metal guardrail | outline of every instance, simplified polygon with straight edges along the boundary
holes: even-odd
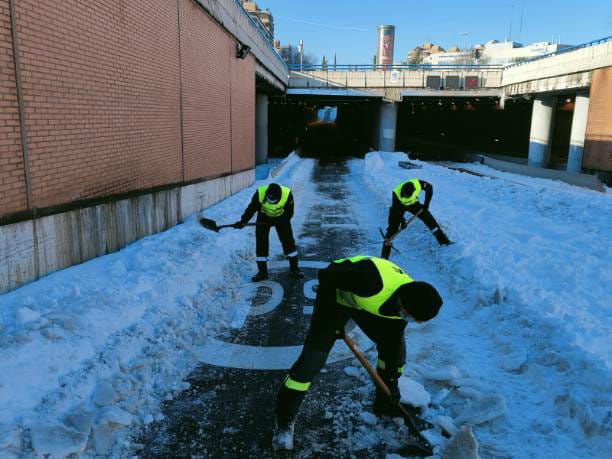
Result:
[[[503,68],[509,68],[518,66],[530,63],[539,60],[550,57],[575,51],[581,49],[590,47],[604,43],[612,40],[612,36],[608,36],[585,43],[573,46],[549,53],[539,56],[534,57],[523,61],[507,65]]]
[[[283,60],[274,47],[273,42],[273,38],[268,34],[267,30],[263,27],[261,23],[251,16],[247,10],[245,9],[240,0],[234,0],[234,2],[247,17],[251,23],[257,30],[267,44],[278,58],[279,61],[288,69],[287,63]]]
[[[324,66],[320,64],[310,64],[306,65],[294,64],[289,64],[288,67],[290,71],[378,71],[401,70],[425,70],[429,71],[444,70],[501,70],[527,64],[539,60],[555,56],[598,45],[612,40],[612,35],[598,39],[589,42],[573,46],[522,61],[510,64],[442,64],[438,65],[428,64],[395,64],[387,65],[365,64],[342,64],[338,65],[328,64]]]
[[[475,64],[446,64],[442,65],[424,64],[396,64],[388,65],[358,64],[354,65],[350,64],[329,65],[325,66],[318,64],[309,64],[307,65],[293,64],[288,65],[290,71],[382,71],[405,70],[413,70],[417,71],[422,70],[432,71],[441,70],[501,70],[505,67],[500,64],[485,64],[481,65]]]

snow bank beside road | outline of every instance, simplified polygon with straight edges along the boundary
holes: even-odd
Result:
[[[244,283],[254,269],[254,230],[223,230],[218,234],[203,229],[193,217],[184,223],[159,234],[145,238],[120,251],[56,273],[0,297],[0,448],[3,457],[20,454],[33,447],[35,453],[64,455],[85,450],[88,456],[127,455],[136,448],[127,441],[129,427],[137,428],[161,417],[159,403],[185,388],[184,378],[197,362],[193,349],[206,338],[232,321],[235,313],[227,287]],[[207,210],[205,214],[222,222],[236,221],[250,200],[255,187],[264,182],[257,183]],[[297,178],[310,171],[312,164],[293,156],[277,178],[290,180],[298,164],[301,169]]]
[[[440,166],[419,162],[423,169],[405,170],[396,165],[406,155],[377,152],[367,155],[363,164],[354,166],[354,172],[361,171],[375,199],[366,213],[384,223],[394,185],[413,177],[431,182],[435,190],[430,210],[455,244],[441,249],[421,222],[416,221],[394,241],[401,253],[392,252],[392,258],[416,278],[432,281],[441,291],[446,304],[434,322],[411,328],[407,335],[408,371],[433,394],[433,405],[426,413],[432,422],[441,416],[465,422],[476,419],[486,421],[473,428],[483,455],[510,457],[606,457],[612,453],[610,416],[612,411],[612,317],[612,256],[610,242],[612,238],[612,203],[611,196],[545,180],[508,175],[494,179],[463,173]],[[464,377],[444,382],[429,378],[434,369],[454,364]]]

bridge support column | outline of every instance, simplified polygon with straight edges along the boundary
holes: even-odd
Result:
[[[568,152],[567,171],[580,173],[582,168],[582,162],[584,147],[584,143],[588,116],[589,100],[588,91],[577,93],[575,100],[575,104],[572,122],[569,151]]]
[[[268,152],[268,94],[256,94],[256,112],[255,116],[256,130],[256,164],[262,164],[267,162]]]
[[[378,137],[378,151],[395,151],[397,116],[398,105],[394,103],[390,103],[382,102],[380,110],[379,128]]]
[[[553,122],[556,100],[555,96],[538,96],[534,101],[531,124],[528,159],[528,165],[531,166],[544,168],[548,166],[549,162]]]

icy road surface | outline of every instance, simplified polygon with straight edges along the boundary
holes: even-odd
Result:
[[[276,180],[292,187],[296,200],[294,227],[307,278],[297,283],[287,280],[283,263],[275,265],[269,285],[255,289],[248,281],[254,270],[254,230],[206,232],[192,219],[164,233],[144,239],[119,252],[55,274],[0,297],[0,449],[3,457],[17,457],[25,453],[117,457],[132,455],[267,456],[275,393],[306,332],[317,266],[340,256],[380,253],[379,227],[385,227],[391,188],[412,176],[429,181],[435,187],[431,210],[455,244],[441,249],[419,220],[398,237],[392,259],[416,279],[427,280],[438,288],[446,302],[439,316],[428,324],[408,326],[407,333],[408,362],[402,386],[404,400],[424,409],[423,417],[435,426],[426,433],[442,455],[458,447],[466,458],[477,449],[481,457],[612,457],[612,217],[612,196],[549,181],[495,173],[476,165],[477,176],[422,162],[423,169],[405,170],[396,166],[403,154],[371,153],[363,160],[329,165],[291,157]],[[306,400],[296,428],[297,455],[383,457],[387,454],[402,455],[402,427],[369,415],[373,387],[357,363],[339,346]],[[259,182],[204,212],[224,223],[239,217]],[[272,232],[271,254],[280,260],[281,248]],[[441,435],[441,431],[456,433],[450,440]],[[237,450],[225,449],[233,439]]]

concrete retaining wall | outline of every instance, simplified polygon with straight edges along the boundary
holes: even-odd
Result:
[[[604,188],[603,184],[596,176],[587,174],[571,173],[564,171],[529,166],[513,162],[503,161],[484,156],[482,156],[482,163],[492,168],[507,172],[524,175],[532,177],[549,179],[562,181],[569,184],[584,187],[603,192]]]
[[[255,179],[255,168],[246,171],[206,181],[159,191],[34,219],[0,227],[0,294],[8,291],[58,270],[116,251],[143,237],[163,231],[183,221],[191,215],[216,203],[253,183]]]

